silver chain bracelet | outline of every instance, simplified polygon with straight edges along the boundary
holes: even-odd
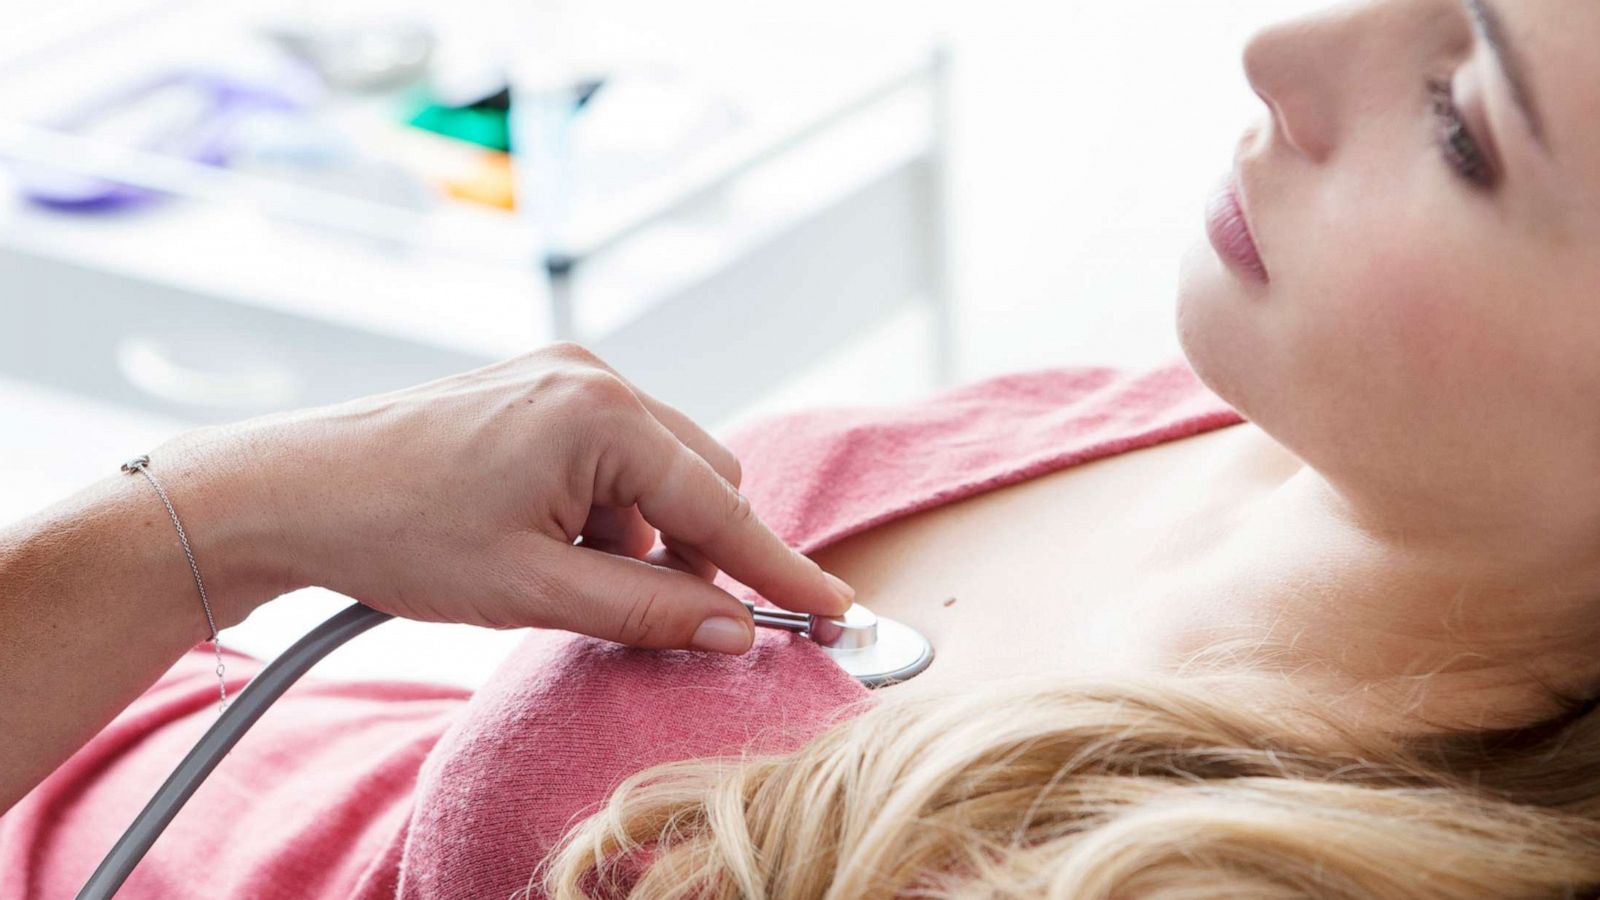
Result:
[[[218,632],[197,562],[190,547],[186,534],[173,505],[165,489],[149,470],[149,455],[141,455],[122,464],[121,471],[126,474],[141,473],[156,491],[165,507],[177,532],[181,545],[194,578],[211,632],[211,640],[217,659],[216,673],[219,680],[220,703],[219,714],[227,709],[227,698],[223,659]]]

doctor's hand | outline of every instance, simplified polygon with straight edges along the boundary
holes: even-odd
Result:
[[[569,630],[640,647],[745,652],[753,640],[752,617],[737,599],[711,584],[718,568],[789,610],[839,615],[851,603],[851,589],[788,546],[758,519],[739,490],[740,466],[734,455],[680,412],[650,397],[577,344],[558,344],[517,359],[395,393],[190,433],[151,454],[153,470],[164,473],[175,492],[222,472],[232,473],[227,488],[198,491],[195,533],[214,537],[233,574],[254,578],[233,587],[240,606],[226,607],[219,628],[243,619],[253,606],[295,587],[324,586],[398,617],[505,629],[529,626]],[[233,526],[227,508],[255,523]]]

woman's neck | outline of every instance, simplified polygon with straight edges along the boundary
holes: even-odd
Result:
[[[1426,732],[1527,726],[1560,714],[1568,703],[1600,685],[1600,569],[1590,560],[1531,559],[1527,553],[1506,554],[1483,527],[1481,543],[1460,539],[1467,530],[1441,521],[1431,533],[1418,528],[1413,509],[1404,528],[1389,528],[1381,509],[1353,507],[1348,498],[1252,425],[1244,425],[1238,450],[1239,465],[1257,467],[1276,485],[1242,510],[1220,535],[1212,522],[1196,521],[1192,528],[1212,536],[1188,543],[1189,551],[1161,562],[1165,609],[1183,611],[1163,640],[1163,656],[1177,664],[1204,650],[1203,659],[1281,672],[1328,697],[1333,709],[1377,730]],[[1217,647],[1234,648],[1232,656],[1215,653]]]

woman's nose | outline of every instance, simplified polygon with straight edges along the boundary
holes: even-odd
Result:
[[[1360,88],[1359,79],[1349,77],[1359,54],[1361,21],[1351,4],[1337,9],[1276,24],[1257,32],[1247,43],[1243,53],[1244,72],[1252,88],[1270,108],[1275,127],[1286,142],[1312,161],[1322,162],[1334,148],[1347,93]]]

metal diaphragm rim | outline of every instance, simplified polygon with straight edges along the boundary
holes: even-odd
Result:
[[[872,688],[907,680],[927,669],[933,659],[934,653],[931,643],[917,631],[897,621],[879,616],[877,620],[877,640],[871,647],[852,649],[821,648],[848,673],[866,687]]]

